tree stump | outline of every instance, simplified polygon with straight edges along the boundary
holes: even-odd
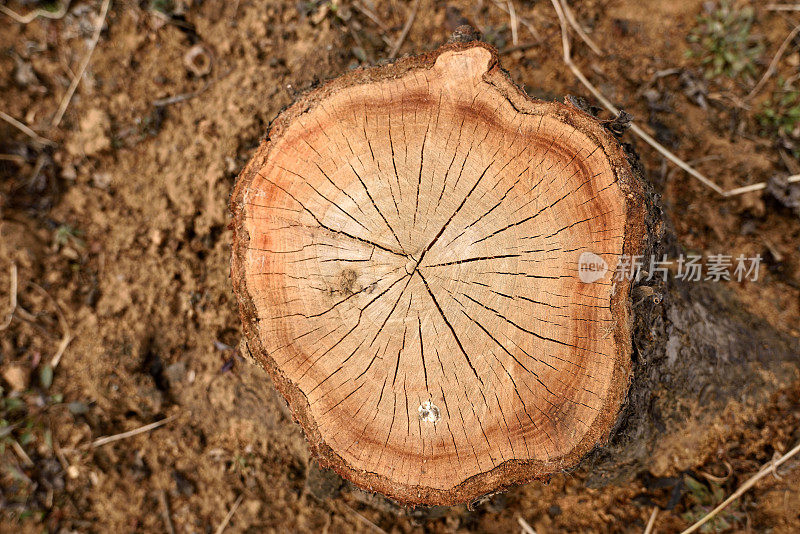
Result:
[[[653,433],[632,435],[619,415],[637,365],[631,350],[638,340],[631,302],[632,282],[613,277],[620,257],[655,250],[665,231],[661,216],[632,156],[607,128],[575,105],[529,99],[500,68],[495,50],[486,44],[453,42],[427,55],[400,60],[391,65],[352,72],[307,93],[273,122],[269,134],[239,177],[232,200],[234,240],[231,272],[250,352],[274,379],[319,460],[359,486],[411,504],[454,504],[572,467],[611,435],[626,437],[610,457],[593,456],[608,471],[636,439],[653,440]],[[640,468],[646,455],[626,461]]]

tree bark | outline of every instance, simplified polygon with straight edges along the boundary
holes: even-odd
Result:
[[[408,504],[455,504],[576,466],[581,459],[593,469],[593,482],[619,481],[653,465],[654,454],[667,451],[663,434],[696,431],[726,402],[764,394],[795,375],[798,344],[742,312],[722,289],[658,279],[633,283],[617,279],[613,268],[622,256],[676,253],[673,237],[633,153],[608,128],[576,105],[531,100],[507,77],[490,45],[455,41],[429,54],[346,75],[305,95],[276,119],[268,136],[238,179],[231,203],[234,219],[232,274],[249,350],[274,379],[320,462],[360,486]]]
[[[601,444],[581,462],[589,472],[587,483],[596,487],[612,483],[621,484],[644,472],[659,476],[670,476],[701,464],[709,454],[709,448],[725,431],[726,422],[734,414],[751,415],[773,395],[799,378],[800,340],[778,331],[763,319],[748,312],[725,283],[691,282],[669,276],[636,283],[631,293],[633,301],[633,338],[632,379],[623,406],[607,443]],[[645,256],[677,258],[683,251],[667,218],[661,211],[657,196],[648,191],[648,225],[650,237]],[[630,151],[632,162],[637,157]]]

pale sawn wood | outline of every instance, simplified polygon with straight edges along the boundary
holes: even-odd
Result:
[[[613,268],[621,255],[641,252],[644,238],[642,190],[618,142],[594,118],[570,105],[531,100],[509,80],[491,46],[476,42],[450,44],[430,54],[346,75],[305,95],[276,119],[268,136],[240,176],[232,200],[234,238],[232,273],[250,351],[272,376],[321,461],[360,486],[410,504],[452,504],[573,466],[593,447],[606,438],[626,392],[631,368],[630,283],[613,280]],[[611,268],[597,281],[587,284],[578,277],[578,258],[585,252],[599,255]]]

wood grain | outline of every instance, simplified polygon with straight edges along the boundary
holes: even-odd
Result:
[[[641,192],[619,143],[591,117],[569,105],[531,100],[500,69],[494,49],[481,43],[451,44],[430,54],[348,74],[304,96],[274,121],[269,135],[240,176],[232,201],[234,237],[232,275],[251,352],[273,377],[322,462],[359,485],[409,503],[444,504],[462,502],[506,486],[568,468],[608,434],[626,391],[630,367],[629,284],[614,281],[613,270],[621,254],[637,254],[643,239]],[[602,257],[611,268],[596,282],[584,283],[578,275],[578,257],[587,251]]]

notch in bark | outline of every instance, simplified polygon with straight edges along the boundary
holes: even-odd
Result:
[[[486,44],[453,42],[428,55],[398,61],[392,65],[353,72],[308,93],[276,119],[269,134],[239,178],[232,201],[234,234],[232,276],[250,348],[284,395],[320,461],[358,485],[408,503],[444,504],[463,502],[507,486],[572,467],[609,433],[626,392],[631,364],[630,283],[614,283],[612,270],[621,254],[640,254],[645,236],[644,194],[618,141],[592,117],[571,105],[529,99],[500,68],[495,50]]]

